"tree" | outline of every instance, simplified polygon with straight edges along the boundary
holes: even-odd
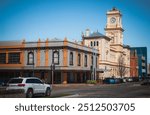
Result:
[[[127,74],[127,69],[125,65],[125,60],[123,56],[124,55],[120,55],[118,59],[118,73],[121,78],[124,76],[125,76],[126,72]]]

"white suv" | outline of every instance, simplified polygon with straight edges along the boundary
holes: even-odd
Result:
[[[26,97],[30,98],[37,94],[44,94],[45,96],[49,96],[51,95],[52,87],[51,85],[43,83],[41,80],[35,77],[26,77],[22,78],[24,77],[20,77],[18,78],[14,78],[10,79],[9,83],[8,81],[8,86],[6,90],[12,90],[19,89],[23,89],[26,95]]]

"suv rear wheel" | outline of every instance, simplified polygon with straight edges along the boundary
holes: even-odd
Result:
[[[28,98],[32,98],[33,96],[33,90],[32,89],[28,89],[27,93],[26,94],[27,99]]]

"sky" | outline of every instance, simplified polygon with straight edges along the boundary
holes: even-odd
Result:
[[[40,38],[42,40],[46,40],[47,38],[51,39],[55,38],[64,39],[66,36],[68,40],[73,41],[81,41],[81,33],[86,31],[84,30],[88,28],[93,32],[98,30],[100,33],[105,34],[104,29],[106,25],[106,12],[114,7],[120,10],[123,16],[122,18],[123,24],[124,34],[123,32],[124,38],[124,44],[129,45],[132,47],[147,47],[148,51],[148,62],[150,62],[150,41],[149,43],[150,37],[149,38],[150,30],[150,0],[0,0],[0,40],[2,41],[17,40],[36,41]]]

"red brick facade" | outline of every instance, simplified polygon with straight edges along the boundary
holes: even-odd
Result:
[[[131,51],[130,64],[130,73],[131,77],[138,77],[138,58],[136,52],[136,51],[132,52]]]

